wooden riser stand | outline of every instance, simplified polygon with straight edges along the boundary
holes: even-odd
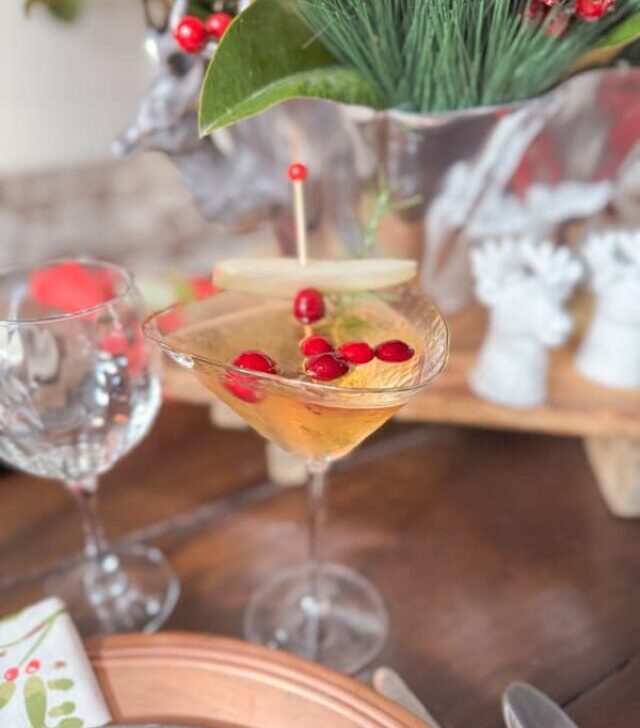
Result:
[[[399,418],[406,421],[422,421],[501,429],[511,429],[582,437],[592,467],[607,505],[614,514],[623,517],[640,517],[640,391],[616,390],[599,386],[583,378],[574,368],[574,356],[591,309],[591,301],[587,295],[577,298],[574,311],[578,324],[576,334],[568,346],[552,353],[549,395],[546,405],[529,409],[514,409],[497,406],[479,399],[468,388],[466,377],[474,362],[486,329],[486,313],[480,306],[474,306],[447,319],[451,328],[452,350],[447,368],[434,384],[409,402],[401,411]],[[212,398],[190,374],[170,365],[166,367],[165,388],[169,395],[177,399],[210,404]]]

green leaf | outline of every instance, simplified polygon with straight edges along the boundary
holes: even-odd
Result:
[[[39,677],[32,676],[28,678],[25,683],[23,691],[26,710],[32,728],[45,728],[46,724],[46,717],[47,697],[46,688],[43,680]]]
[[[323,99],[350,104],[357,104],[379,108],[381,102],[372,88],[356,71],[342,67],[322,43],[313,37],[310,28],[291,8],[289,0],[256,0],[248,9],[238,16],[229,28],[212,59],[206,74],[201,97],[199,121],[200,131],[203,135],[259,113],[286,100],[302,97]]]
[[[14,682],[7,681],[0,684],[0,710],[2,710],[10,701],[15,691],[16,687]]]
[[[627,46],[640,39],[640,13],[635,13],[611,29],[604,37],[597,46],[580,57],[571,68],[568,76],[587,68],[601,67],[609,65]]]
[[[57,679],[49,680],[47,684],[48,687],[53,690],[64,691],[70,690],[74,686],[74,681],[68,678]]]
[[[49,711],[48,715],[55,718],[56,717],[67,716],[73,714],[76,708],[75,702],[70,701],[66,701],[59,705],[54,707]]]
[[[57,724],[57,728],[83,728],[84,721],[78,718],[65,718]]]

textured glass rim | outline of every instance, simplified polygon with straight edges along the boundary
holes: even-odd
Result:
[[[341,398],[347,396],[408,394],[415,393],[425,388],[445,369],[450,353],[450,330],[445,318],[430,297],[430,303],[444,330],[443,342],[444,353],[435,369],[418,383],[402,387],[351,388],[300,380],[295,380],[279,375],[253,371],[237,367],[232,364],[179,349],[169,344],[157,325],[158,318],[172,311],[199,302],[195,301],[178,302],[147,316],[142,325],[143,332],[148,338],[157,344],[166,352],[170,352],[227,372],[247,376],[265,383],[277,384],[317,393],[339,394]]]
[[[110,307],[130,294],[134,287],[134,278],[132,273],[123,267],[116,264],[88,257],[63,257],[49,260],[36,264],[24,266],[14,266],[0,269],[0,281],[6,277],[23,274],[28,277],[29,273],[57,265],[68,263],[77,263],[105,270],[110,270],[121,276],[125,284],[123,290],[107,300],[93,306],[71,312],[40,317],[19,319],[8,319],[0,318],[0,326],[34,326],[77,319]]]

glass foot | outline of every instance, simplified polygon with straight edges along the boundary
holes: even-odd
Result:
[[[383,647],[388,631],[388,614],[381,595],[371,583],[355,571],[342,565],[323,565],[317,584],[318,598],[314,597],[314,570],[309,564],[280,572],[264,584],[252,595],[245,613],[244,629],[246,638],[250,641],[285,650],[349,674],[357,673],[374,659]]]
[[[98,562],[84,558],[74,562],[69,568],[54,573],[45,581],[44,590],[49,596],[56,596],[64,601],[82,637],[123,632],[153,632],[159,629],[173,611],[180,593],[180,581],[160,550],[143,545],[124,545],[112,544],[109,553]]]

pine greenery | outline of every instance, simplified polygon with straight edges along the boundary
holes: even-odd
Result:
[[[617,0],[615,9],[597,22],[572,21],[568,31],[559,37],[552,37],[548,31],[560,13],[565,12],[567,6],[557,5],[549,12],[544,21],[537,24],[524,19],[535,0],[292,0],[301,15],[343,65],[356,69],[375,89],[387,106],[411,111],[435,112],[516,101],[535,96],[551,88],[563,78],[578,58],[594,47],[611,28],[640,7],[640,0]]]

